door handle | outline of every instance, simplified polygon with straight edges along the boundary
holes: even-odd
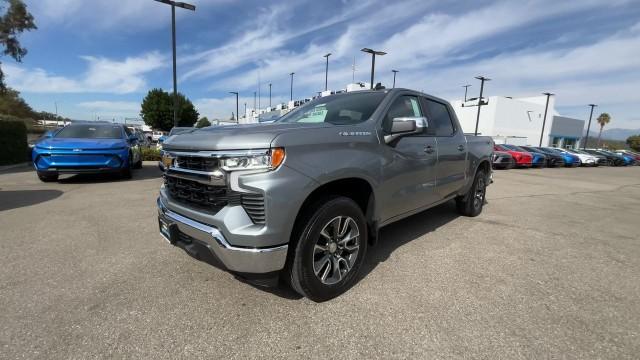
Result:
[[[434,152],[435,150],[431,145],[427,145],[426,147],[425,145],[424,151],[425,153],[430,154]]]
[[[460,145],[456,148],[460,151],[464,151],[465,148],[464,145]]]

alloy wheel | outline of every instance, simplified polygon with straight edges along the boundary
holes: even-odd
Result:
[[[316,276],[324,285],[332,285],[340,282],[349,272],[353,267],[357,258],[360,245],[360,232],[357,224],[353,218],[346,216],[339,216],[332,219],[324,225],[314,246],[313,255],[313,269]]]
[[[477,182],[474,194],[473,205],[475,209],[479,208],[482,204],[484,200],[485,188],[485,182],[484,178],[480,177]]]

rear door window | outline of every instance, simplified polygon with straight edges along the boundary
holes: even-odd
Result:
[[[455,130],[452,119],[447,106],[445,104],[426,98],[424,99],[426,106],[428,125],[428,131],[431,135],[440,136],[450,136],[454,134]]]

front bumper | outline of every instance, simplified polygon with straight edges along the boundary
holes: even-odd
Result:
[[[240,247],[231,245],[218,228],[191,219],[171,211],[163,203],[159,197],[157,203],[160,228],[161,235],[173,245],[184,247],[194,242],[204,247],[206,251],[223,265],[226,270],[239,273],[260,274],[274,272],[283,269],[286,261],[288,245],[282,245],[271,247]]]
[[[76,152],[71,150],[51,150],[35,149],[32,154],[32,160],[34,168],[39,172],[62,173],[92,173],[115,172],[129,166],[129,162],[128,149],[108,150],[84,150],[80,152]]]

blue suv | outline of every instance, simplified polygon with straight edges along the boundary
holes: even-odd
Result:
[[[67,174],[90,173],[117,173],[126,178],[131,178],[131,168],[142,168],[142,161],[138,137],[123,125],[110,124],[106,123],[94,124],[83,123],[69,125],[55,132],[50,132],[40,141],[35,146],[32,153],[32,161],[38,176],[43,182],[56,181],[61,173]]]

